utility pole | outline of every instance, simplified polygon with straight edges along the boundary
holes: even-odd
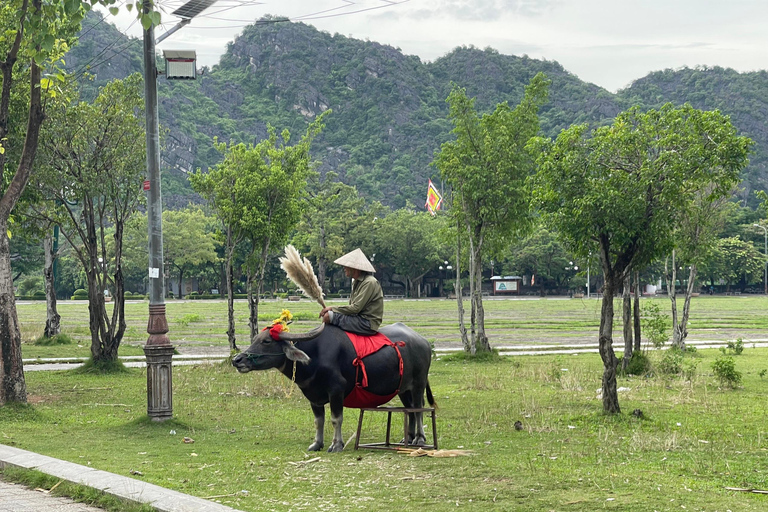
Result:
[[[153,24],[143,31],[143,44],[146,124],[147,176],[146,182],[149,252],[148,265],[149,289],[149,315],[147,331],[149,335],[144,351],[147,359],[147,414],[154,421],[165,421],[173,416],[172,398],[172,358],[174,349],[167,334],[169,330],[164,299],[165,289],[165,279],[163,257],[162,216],[162,205],[160,169],[159,122],[157,95],[156,41]],[[171,14],[182,18],[177,25],[158,38],[158,43],[187,24],[204,10],[214,4],[218,0],[190,0]],[[149,15],[154,9],[155,0],[144,0],[142,14]],[[191,66],[191,75],[185,78],[195,78],[194,61]]]
[[[164,298],[165,283],[164,277],[162,226],[162,204],[160,175],[159,122],[157,96],[157,70],[156,66],[154,24],[143,31],[144,70],[146,126],[146,144],[147,180],[149,188],[147,192],[147,208],[149,251],[149,315],[147,331],[149,335],[144,351],[147,359],[147,414],[154,421],[164,421],[171,418],[173,413],[172,400],[172,357],[174,349],[167,334],[168,328]],[[154,6],[151,0],[144,0],[143,13],[148,16]]]

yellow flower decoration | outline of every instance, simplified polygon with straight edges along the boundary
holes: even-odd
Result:
[[[280,317],[272,321],[272,325],[280,324],[284,325],[283,326],[282,332],[288,332],[288,323],[292,322],[293,317],[292,313],[288,309],[283,309],[281,312]]]

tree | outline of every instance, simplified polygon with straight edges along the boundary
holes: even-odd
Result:
[[[319,174],[312,174],[308,180],[307,206],[304,210],[292,244],[302,251],[302,255],[315,260],[318,280],[326,290],[325,286],[328,264],[345,253],[345,242],[353,231],[358,229],[358,217],[364,213],[365,201],[358,193],[356,189],[337,180],[337,175],[331,171],[321,178]]]
[[[126,79],[111,82],[101,89],[93,103],[78,102],[50,110],[51,123],[41,138],[41,157],[35,173],[35,184],[44,196],[55,199],[57,207],[50,220],[57,223],[85,270],[89,299],[89,325],[91,333],[91,357],[97,366],[116,361],[120,343],[126,327],[124,307],[123,238],[125,225],[143,198],[141,187],[145,172],[144,130],[142,84],[142,76],[135,74]],[[105,292],[112,292],[113,307],[111,312],[107,310]],[[41,209],[37,215],[44,216],[50,214]]]
[[[79,1],[52,0],[44,3],[40,0],[7,0],[0,5],[0,109],[0,167],[3,173],[0,187],[0,360],[0,405],[9,402],[26,402],[27,397],[21,355],[21,338],[13,290],[9,243],[9,230],[12,213],[30,177],[37,150],[40,128],[44,119],[44,94],[48,94],[52,80],[41,80],[41,67],[53,65],[72,41],[80,25],[87,3]],[[15,114],[26,111],[26,122],[19,122]],[[20,87],[25,81],[29,86],[26,93]]]
[[[234,317],[231,263],[238,240],[248,240],[251,250],[246,260],[247,283],[251,336],[256,337],[258,326],[258,304],[264,277],[266,263],[270,248],[285,242],[299,221],[303,205],[301,200],[306,192],[307,179],[310,173],[309,146],[316,135],[322,130],[324,114],[315,118],[298,144],[289,147],[290,132],[283,130],[279,143],[274,128],[268,126],[268,137],[255,145],[216,143],[216,149],[224,154],[223,162],[205,174],[201,169],[189,178],[194,188],[209,201],[227,232],[227,276],[229,305],[229,333],[230,349],[236,350],[234,334]]]
[[[250,243],[251,249],[245,264],[251,341],[258,335],[258,307],[265,277],[266,264],[272,248],[282,249],[299,222],[304,208],[308,176],[313,172],[310,162],[309,150],[312,142],[324,127],[323,118],[332,112],[327,110],[309,125],[306,132],[297,144],[289,146],[290,132],[284,129],[278,141],[275,128],[268,126],[268,137],[255,146],[247,147],[241,144],[234,148],[230,146],[229,151],[240,155],[244,163],[237,186],[243,202],[242,216],[239,221],[243,228],[246,240]]]
[[[620,413],[616,383],[617,360],[612,346],[613,300],[625,278],[634,269],[641,269],[655,259],[671,251],[674,241],[673,232],[677,222],[687,214],[687,207],[697,192],[710,185],[712,198],[727,195],[747,162],[749,139],[738,136],[729,119],[718,112],[702,112],[687,105],[677,108],[669,105],[643,113],[636,107],[619,115],[610,126],[601,127],[590,133],[586,125],[574,126],[562,132],[554,142],[539,139],[533,148],[540,151],[536,193],[536,201],[548,224],[558,232],[569,249],[583,257],[594,251],[599,254],[604,280],[599,339],[599,350],[604,366],[602,383],[603,409],[609,413]]]
[[[709,189],[706,188],[695,193],[687,209],[688,213],[679,221],[675,234],[676,246],[671,255],[671,272],[666,273],[668,293],[671,303],[673,335],[672,346],[684,349],[688,332],[687,327],[690,315],[691,296],[695,289],[699,267],[713,249],[717,235],[723,227],[725,216],[730,209],[731,204],[726,196],[711,196]],[[677,265],[676,258],[678,251],[688,267],[688,277],[684,295],[684,303],[681,317],[678,311],[676,296]]]
[[[405,278],[406,286],[405,292],[406,296],[413,296],[413,290],[414,284],[420,281],[427,273],[435,271],[444,260],[447,250],[441,242],[438,236],[438,231],[446,219],[446,216],[433,217],[427,212],[415,212],[412,204],[405,207],[393,212],[377,222],[377,239],[379,247],[376,257],[377,262],[386,262],[394,272]]]
[[[743,240],[738,237],[726,237],[718,240],[715,246],[702,266],[703,272],[709,275],[718,277],[726,281],[726,290],[730,291],[734,284],[740,283],[743,289],[748,283],[758,281],[762,278],[765,259],[763,254],[751,243]]]
[[[183,210],[167,210],[163,212],[162,217],[164,229],[163,240],[164,260],[168,268],[175,269],[178,281],[179,298],[183,298],[183,281],[194,269],[217,261],[215,234],[209,230],[209,219],[200,208],[189,207]],[[125,244],[124,255],[125,259],[134,262],[140,261],[146,265],[148,240],[147,219],[146,213],[135,216],[126,228],[125,233]]]
[[[484,254],[493,252],[508,244],[509,240],[526,234],[530,228],[533,216],[530,209],[530,197],[525,186],[526,179],[534,170],[533,160],[523,148],[539,132],[538,109],[547,97],[548,82],[540,72],[531,81],[520,104],[512,110],[507,103],[500,103],[493,113],[478,117],[474,107],[474,100],[467,97],[464,89],[455,87],[448,97],[450,109],[449,117],[453,121],[456,140],[444,143],[435,158],[434,164],[440,169],[442,176],[453,188],[452,212],[468,239],[472,330],[469,345],[464,347],[470,354],[491,350],[485,331],[481,284],[482,259]]]

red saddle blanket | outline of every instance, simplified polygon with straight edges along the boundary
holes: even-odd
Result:
[[[346,332],[356,351],[357,357],[353,360],[353,364],[356,368],[356,384],[352,391],[345,397],[343,405],[348,408],[364,408],[377,407],[386,403],[398,394],[403,374],[403,361],[399,347],[404,346],[404,342],[393,342],[382,333],[378,333],[373,336],[364,336],[349,332]],[[389,395],[378,395],[367,391],[368,381],[364,358],[388,346],[393,347],[397,354],[399,362],[400,383],[397,390]]]

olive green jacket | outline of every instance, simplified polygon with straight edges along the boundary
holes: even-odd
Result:
[[[358,315],[368,320],[372,330],[378,330],[383,318],[384,302],[384,298],[382,289],[377,279],[372,274],[367,274],[359,280],[353,280],[352,289],[349,300],[349,305],[331,307],[333,311],[346,315]]]

